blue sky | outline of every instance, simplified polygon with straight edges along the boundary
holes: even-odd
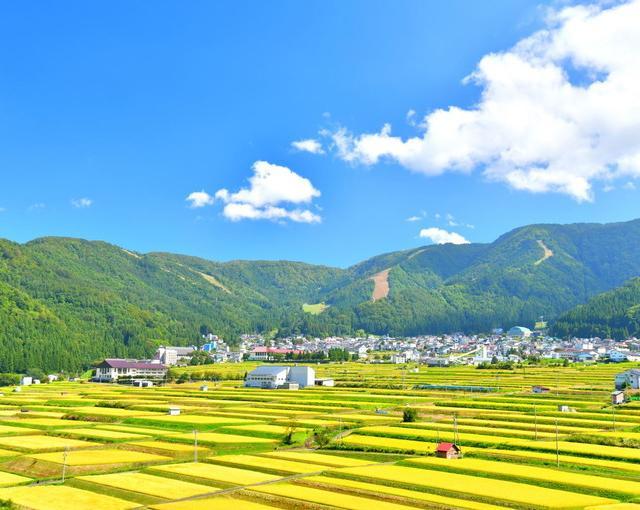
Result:
[[[574,176],[560,165],[588,167],[591,160],[560,161],[552,149],[535,147],[516,173],[505,171],[500,142],[488,156],[475,150],[443,167],[432,155],[451,154],[457,143],[429,148],[428,157],[404,156],[405,139],[423,136],[422,120],[439,108],[475,109],[494,77],[462,83],[486,55],[504,52],[548,24],[547,5],[538,1],[517,0],[428,2],[420,1],[351,1],[296,2],[117,2],[13,2],[0,6],[0,236],[21,242],[48,235],[101,239],[138,251],[170,251],[217,259],[288,259],[345,266],[382,252],[430,244],[430,237],[418,237],[422,229],[438,228],[475,242],[489,242],[513,227],[539,222],[622,221],[640,216],[632,154],[609,154],[597,165],[623,169],[606,175],[600,170]],[[258,161],[289,170],[293,185],[307,186],[307,194],[256,199],[248,181]],[[387,122],[401,147],[380,150],[381,158],[373,162],[362,141],[369,133],[377,145],[389,139],[376,135]],[[231,216],[229,205],[249,204],[254,212],[277,211],[271,219]],[[291,142],[317,139],[323,155],[295,149]],[[204,191],[210,199],[205,205],[185,200],[191,193]],[[342,129],[348,134],[348,147],[340,152],[335,135]],[[531,160],[546,160],[544,174],[531,167]],[[529,142],[513,139],[506,148],[518,150]],[[291,217],[291,211],[307,211],[303,219]],[[433,141],[438,134],[435,127],[428,133]]]

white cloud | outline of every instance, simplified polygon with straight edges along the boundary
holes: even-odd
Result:
[[[188,195],[185,200],[190,202],[189,207],[192,208],[201,208],[207,206],[213,205],[215,201],[213,197],[206,192],[207,191],[201,190],[203,191],[193,192]]]
[[[623,185],[623,189],[628,190],[635,190],[636,188],[636,186],[634,182],[630,181],[628,182],[627,182]]]
[[[429,227],[431,228],[421,229],[419,233],[419,237],[428,239],[437,244],[469,244],[470,242],[461,235],[455,232],[451,232],[435,227]]]
[[[295,141],[291,143],[292,147],[299,151],[312,153],[313,154],[323,154],[324,152],[321,142],[315,139],[306,139],[304,140]]]
[[[72,206],[76,208],[87,208],[92,206],[94,200],[84,197],[83,198],[73,199],[71,201]]]
[[[288,168],[263,161],[256,161],[253,165],[254,174],[249,179],[249,187],[241,188],[238,192],[232,193],[225,189],[221,189],[216,192],[215,198],[225,203],[223,215],[233,221],[237,221],[245,219],[265,219],[277,221],[289,220],[304,223],[317,223],[321,221],[321,217],[310,210],[298,207],[302,204],[310,204],[315,198],[320,196],[320,191],[313,186],[310,180],[299,175]],[[292,204],[298,206],[290,208]]]
[[[40,210],[45,208],[47,204],[40,202],[30,205],[28,208],[29,211]]]
[[[593,181],[610,182],[617,179],[640,177],[640,95],[637,90],[640,78],[640,0],[634,0],[603,9],[605,4],[573,6],[549,13],[546,28],[521,41],[510,50],[485,55],[465,82],[477,84],[483,90],[478,103],[470,110],[454,106],[429,113],[418,127],[424,131],[420,136],[405,139],[391,134],[391,125],[385,124],[380,132],[355,135],[342,127],[329,133],[335,151],[344,161],[371,165],[383,160],[391,160],[413,171],[437,176],[447,171],[470,172],[479,167],[487,179],[502,182],[515,189],[536,193],[555,192],[567,194],[579,202],[593,200]]]
[[[419,214],[413,215],[407,218],[406,219],[407,222],[416,222],[425,219],[427,215],[426,211],[422,210]]]
[[[406,123],[413,127],[417,126],[415,118],[417,114],[417,113],[414,109],[410,109],[406,114]]]

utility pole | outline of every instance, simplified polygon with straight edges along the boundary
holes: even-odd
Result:
[[[69,452],[69,448],[67,447],[66,447],[63,453],[63,458],[62,477],[62,481],[63,485],[65,483],[66,473],[67,461],[67,457]]]
[[[197,463],[198,461],[198,446],[197,429],[195,429],[193,430],[194,436],[194,462]]]
[[[453,418],[454,432],[454,444],[458,444],[458,434],[457,419],[457,415],[454,414]]]
[[[613,430],[615,433],[616,429],[615,414],[615,404],[612,404],[612,420]]]
[[[534,439],[537,440],[538,438],[538,433],[537,414],[537,408],[535,404],[534,407],[534,426],[535,434]]]
[[[559,449],[558,428],[558,420],[556,417],[555,422],[555,432],[556,452],[556,462],[558,469],[560,466]]]

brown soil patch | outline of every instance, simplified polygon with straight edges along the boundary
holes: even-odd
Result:
[[[372,295],[372,299],[374,302],[387,297],[389,293],[389,283],[388,278],[390,269],[386,269],[372,276],[371,278],[374,282],[374,289]]]
[[[546,246],[542,240],[537,240],[538,245],[542,248],[543,252],[543,256],[533,264],[537,266],[546,260],[554,255],[553,251]]]

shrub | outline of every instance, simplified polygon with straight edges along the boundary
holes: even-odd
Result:
[[[409,423],[410,422],[414,422],[417,420],[418,414],[417,410],[414,408],[405,408],[403,411],[403,422]]]

